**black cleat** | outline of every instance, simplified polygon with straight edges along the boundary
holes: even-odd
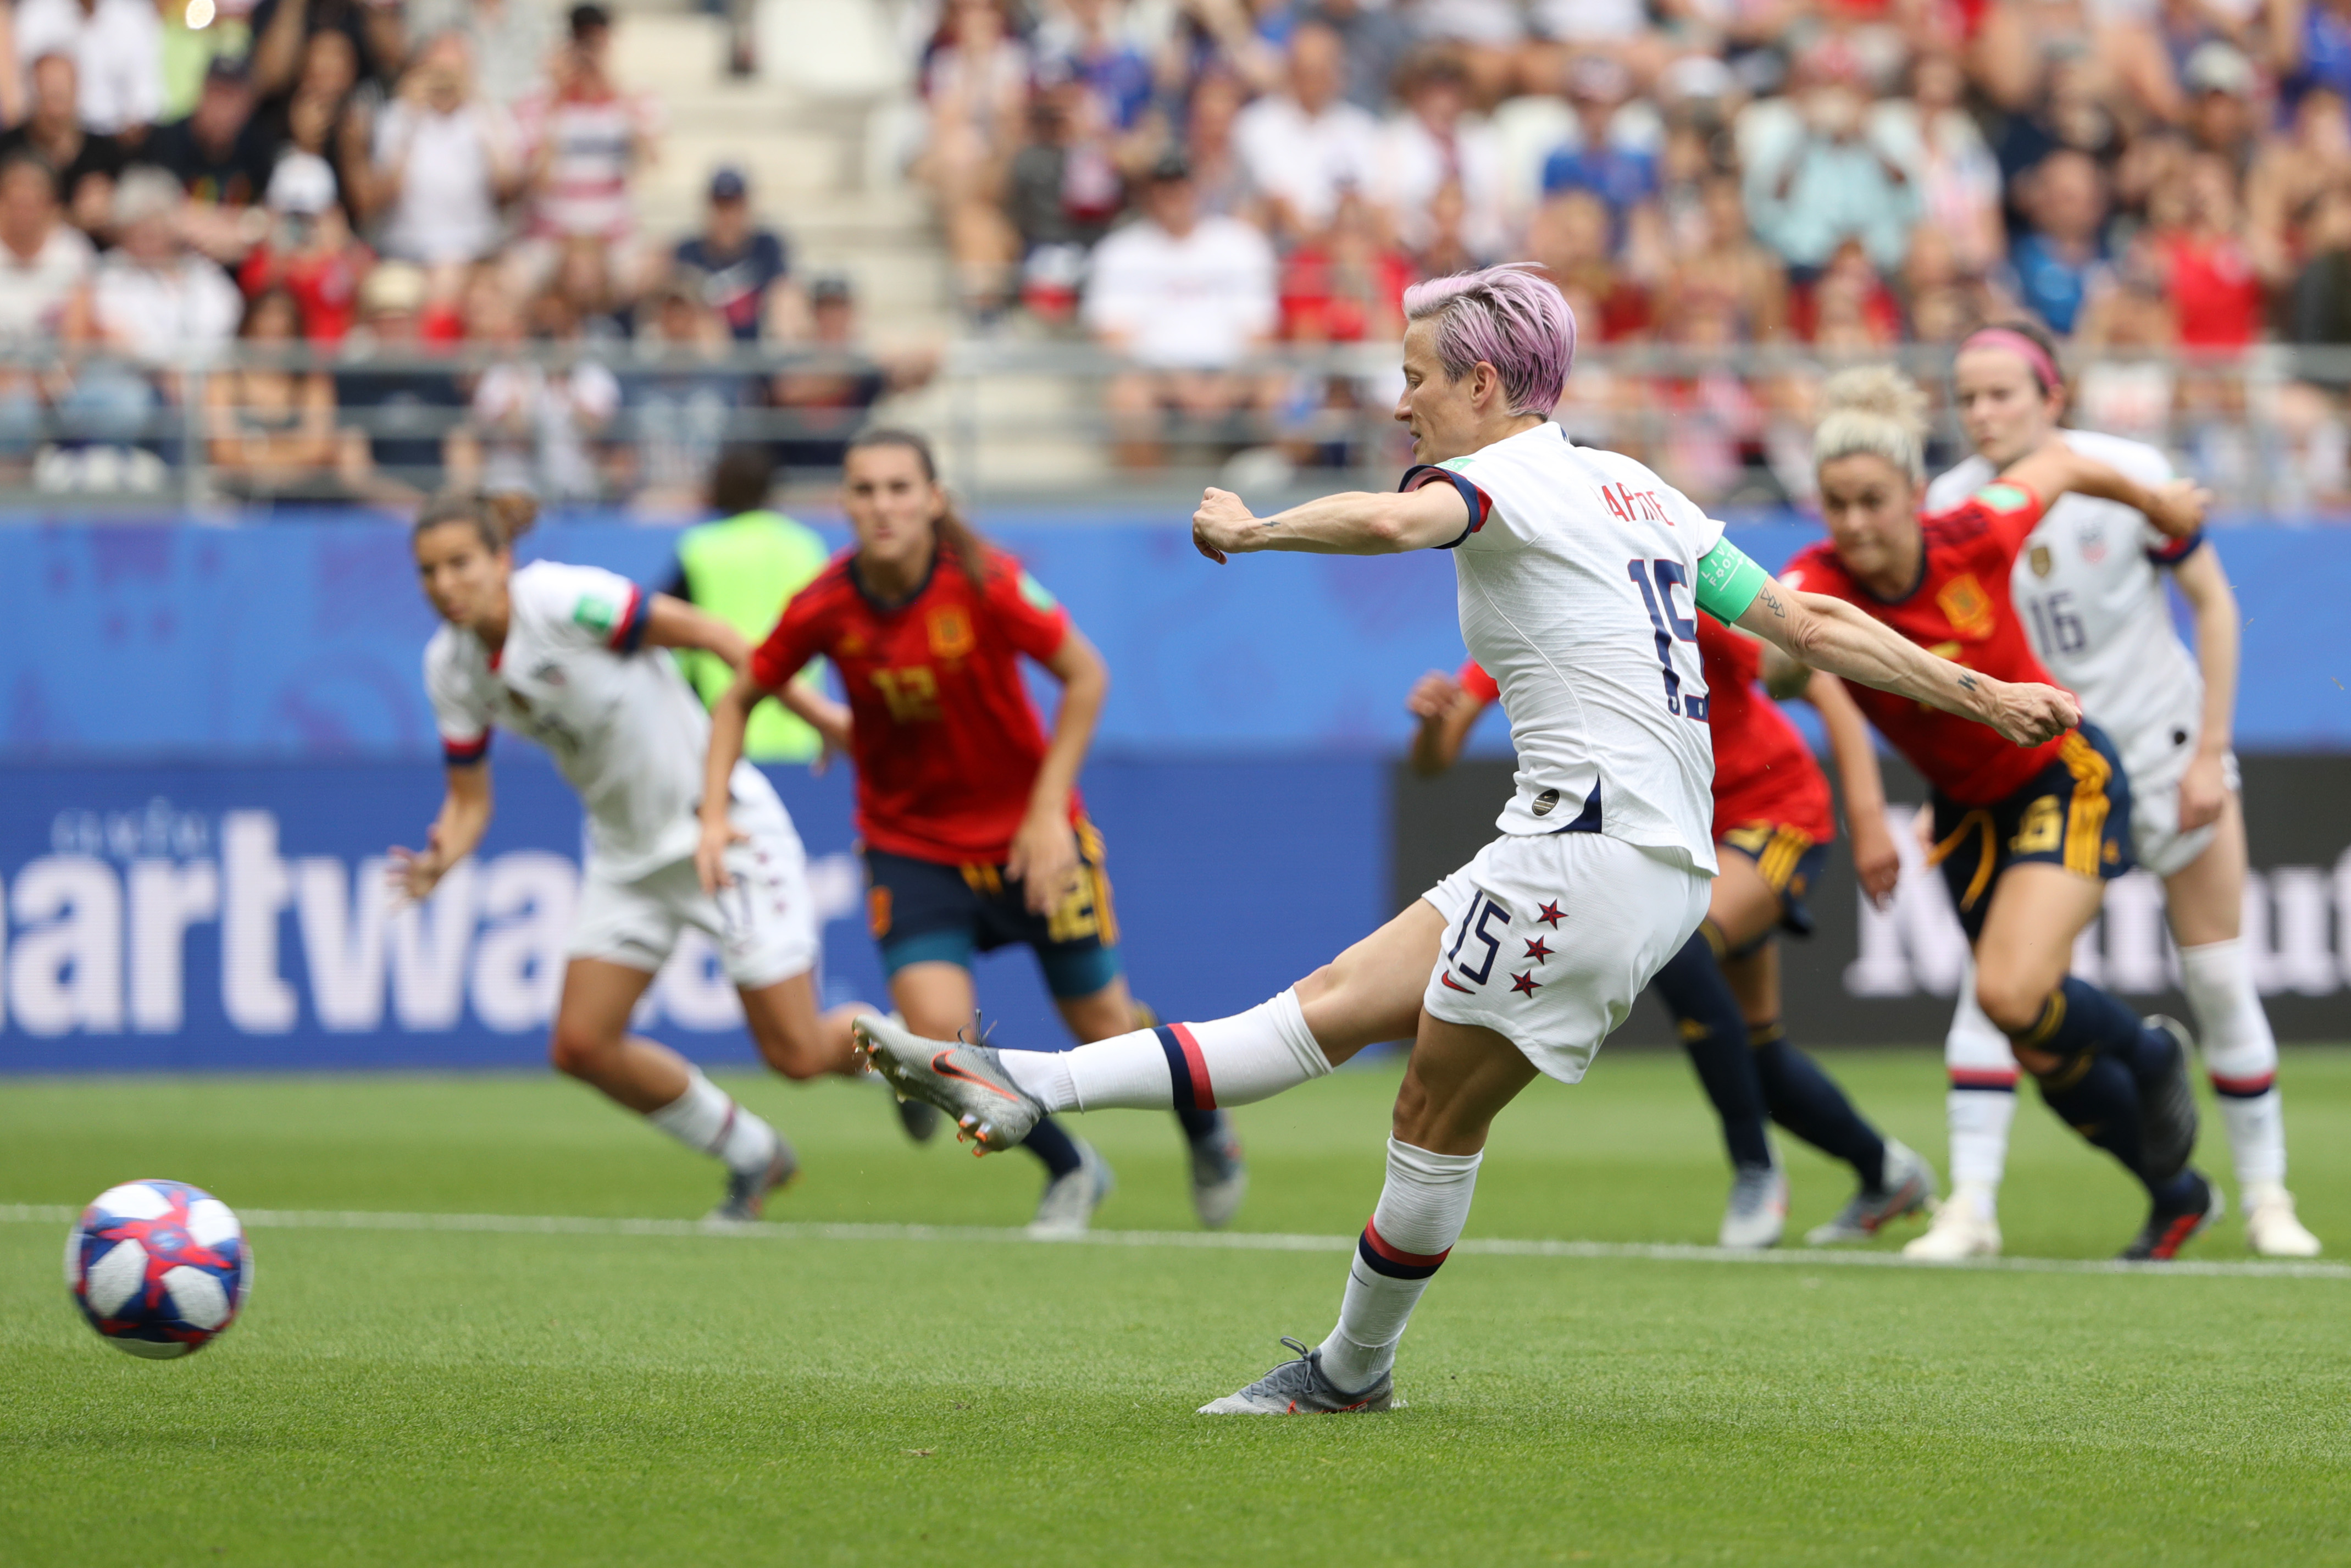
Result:
[[[2139,1235],[2118,1256],[2122,1260],[2168,1261],[2177,1257],[2182,1246],[2220,1218],[2224,1207],[2222,1195],[2199,1172],[2189,1171],[2194,1186],[2185,1207],[2155,1208]]]
[[[2172,1060],[2160,1073],[2139,1082],[2145,1176],[2160,1184],[2186,1168],[2197,1141],[2199,1118],[2191,1075],[2192,1041],[2184,1025],[2160,1014],[2144,1019],[2145,1027],[2168,1040],[2172,1047]]]

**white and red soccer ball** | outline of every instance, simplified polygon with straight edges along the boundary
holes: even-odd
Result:
[[[192,1354],[228,1328],[243,1305],[252,1278],[252,1257],[239,1222],[228,1207],[197,1187],[170,1180],[140,1180],[109,1188],[87,1207],[69,1234],[65,1260],[67,1282],[81,1312],[99,1334],[131,1354],[159,1359]]]

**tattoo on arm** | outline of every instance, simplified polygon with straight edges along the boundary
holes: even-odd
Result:
[[[1771,590],[1767,586],[1758,591],[1756,602],[1770,612],[1775,618],[1785,619],[1785,609]]]
[[[1975,678],[1970,674],[1961,674],[1959,679],[1959,685],[1962,690],[1972,691],[1978,689],[1978,684]]]

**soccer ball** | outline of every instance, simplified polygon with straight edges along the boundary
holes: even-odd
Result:
[[[82,1314],[100,1335],[129,1354],[155,1360],[186,1355],[210,1343],[235,1321],[249,1288],[253,1260],[237,1218],[225,1205],[197,1187],[170,1180],[140,1180],[108,1188],[86,1208],[69,1234],[65,1257],[66,1281]]]

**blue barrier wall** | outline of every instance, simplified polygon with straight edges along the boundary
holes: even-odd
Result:
[[[575,797],[532,747],[511,746],[496,754],[496,817],[485,846],[423,910],[392,914],[381,880],[386,845],[418,842],[441,798],[438,763],[0,766],[0,1072],[509,1066],[540,1061],[578,877],[581,817]],[[1095,764],[1082,784],[1103,833],[1135,992],[1176,1017],[1216,1017],[1257,1004],[1384,919],[1389,876],[1385,772],[1367,758]],[[825,993],[831,1002],[883,998],[853,862],[847,775],[774,774],[809,847],[826,942]],[[750,1060],[736,1001],[705,944],[695,943],[662,975],[642,1024],[704,1061]],[[982,960],[981,1004],[1004,1040],[1066,1044],[1025,951]]]
[[[0,633],[0,759],[431,758],[434,742],[419,676],[419,653],[434,623],[413,584],[404,530],[381,523],[342,521],[227,531],[196,527],[43,527],[0,530],[0,578],[15,589]],[[1267,555],[1217,568],[1198,558],[1176,522],[1078,527],[1005,516],[990,528],[1065,601],[1108,656],[1115,677],[1100,741],[1104,752],[1155,756],[1392,751],[1406,737],[1401,695],[1416,674],[1460,659],[1450,562],[1433,552],[1384,559]],[[2246,750],[2351,749],[2351,659],[2324,630],[2351,601],[2351,532],[2244,527],[2217,535],[2248,618],[2238,738]],[[601,564],[656,585],[669,576],[674,535],[665,529],[606,523],[551,526],[526,541],[526,552]],[[1743,527],[1736,536],[1750,551],[1774,567],[1817,534],[1801,524]]]

